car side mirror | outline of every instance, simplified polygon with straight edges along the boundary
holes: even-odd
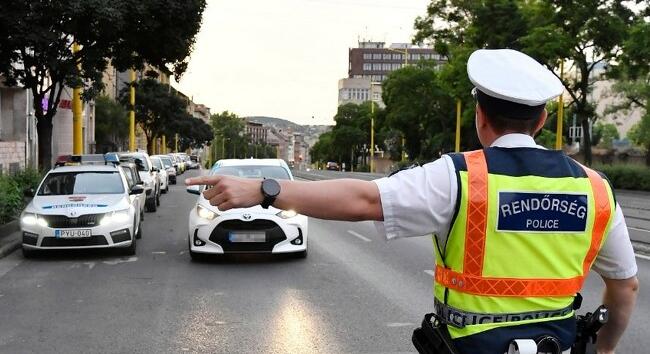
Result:
[[[201,187],[197,185],[187,186],[186,190],[188,193],[197,195],[201,195],[200,188]]]
[[[144,185],[144,181],[141,180],[137,182],[136,185],[142,185],[140,186]]]
[[[158,168],[154,167],[152,167],[152,172],[159,172],[160,170]]]
[[[35,190],[32,188],[25,188],[23,192],[24,196],[27,197],[33,198],[35,194]]]
[[[145,189],[140,185],[137,184],[132,187],[129,194],[132,195],[138,195],[144,193]]]

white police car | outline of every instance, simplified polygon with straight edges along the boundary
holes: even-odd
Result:
[[[141,207],[138,203],[138,195],[144,192],[142,185],[135,185],[130,188],[123,171],[117,164],[108,163],[104,165],[83,165],[58,167],[48,172],[36,191],[30,190],[24,194],[34,197],[21,214],[22,246],[24,256],[29,257],[39,250],[91,248],[123,248],[126,254],[136,254],[136,240],[142,233]]]
[[[291,210],[287,211],[271,207],[264,209],[260,206],[248,208],[234,209],[223,212],[216,207],[211,205],[201,194],[205,186],[191,186],[186,189],[190,193],[199,195],[196,205],[192,209],[189,214],[189,253],[193,260],[207,254],[242,253],[292,253],[298,257],[307,257],[307,248],[308,220],[306,216],[298,214]],[[254,159],[238,160],[217,160],[209,175],[229,175],[247,178],[272,178],[278,180],[294,180],[291,171],[283,160],[275,159]]]

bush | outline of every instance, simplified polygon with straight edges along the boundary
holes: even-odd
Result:
[[[626,189],[633,190],[650,191],[650,169],[644,166],[630,165],[600,165],[593,168],[604,173],[608,177],[615,189]]]
[[[4,175],[0,176],[0,224],[8,223],[18,216],[25,206],[25,201],[23,197],[23,190],[29,188],[36,188],[43,176],[38,171],[29,169],[20,172],[14,175]]]

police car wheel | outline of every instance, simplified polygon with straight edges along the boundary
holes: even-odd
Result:
[[[124,254],[130,256],[132,256],[136,254],[136,247],[137,241],[136,243],[136,238],[133,238],[130,246],[124,249]]]
[[[33,250],[24,248],[22,248],[22,253],[24,258],[34,258],[37,254],[38,251]]]
[[[158,193],[158,195],[156,197],[156,206],[160,206],[160,193]]]
[[[157,207],[156,203],[154,199],[150,199],[152,200],[148,200],[145,205],[148,212],[156,212],[157,208]]]
[[[138,226],[138,230],[136,234],[136,239],[141,239],[142,237],[142,225],[143,227],[142,218]]]
[[[168,187],[166,187],[166,188],[161,190],[162,195],[163,194],[166,194],[168,190]]]

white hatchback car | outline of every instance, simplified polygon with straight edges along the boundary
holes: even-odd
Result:
[[[137,196],[144,192],[142,185],[133,185],[131,189],[122,169],[114,165],[108,165],[86,165],[58,167],[49,171],[36,191],[26,191],[27,196],[34,196],[21,215],[22,247],[25,256],[29,257],[39,250],[91,248],[123,248],[126,254],[133,255],[136,250],[136,239],[142,234],[142,218]]]
[[[191,186],[186,189],[190,193],[199,195],[197,202],[189,214],[189,228],[188,232],[189,252],[193,260],[205,254],[246,253],[291,253],[300,258],[307,257],[308,218],[289,210],[282,210],[271,207],[265,209],[259,206],[221,211],[202,196],[203,186]],[[272,178],[278,180],[294,180],[291,171],[283,160],[275,159],[251,159],[241,160],[218,160],[208,174],[213,175],[229,175],[247,178]]]

